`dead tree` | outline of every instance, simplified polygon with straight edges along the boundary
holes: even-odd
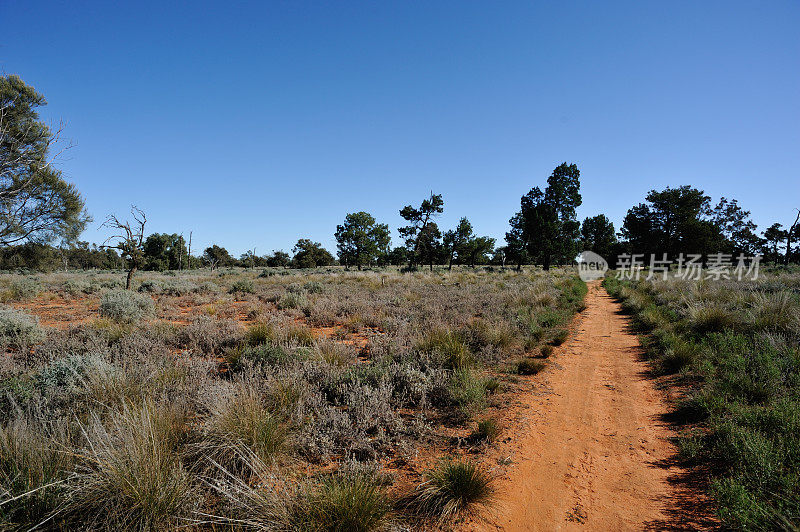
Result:
[[[144,260],[144,253],[143,246],[146,217],[145,212],[132,205],[131,212],[134,222],[127,221],[122,222],[114,215],[110,215],[102,225],[117,232],[106,240],[101,247],[118,250],[128,266],[128,272],[126,282],[126,289],[130,291],[133,277]],[[113,241],[117,242],[111,246],[107,243]]]
[[[798,209],[796,218],[794,222],[787,232],[786,248],[785,259],[785,264],[788,265],[790,260],[791,254],[791,247],[793,236],[798,228],[798,224],[800,221],[800,209]]]

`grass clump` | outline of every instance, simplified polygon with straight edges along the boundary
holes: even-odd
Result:
[[[540,348],[540,354],[542,358],[548,358],[552,355],[554,348],[552,345],[542,345]]]
[[[277,304],[278,310],[293,309],[299,309],[308,306],[308,301],[304,294],[295,292],[288,292],[281,297]]]
[[[499,424],[492,418],[488,418],[478,422],[474,435],[474,439],[491,443],[497,440],[501,431]]]
[[[104,422],[95,413],[85,430],[87,444],[74,479],[70,480],[70,498],[64,510],[69,520],[76,527],[103,529],[150,531],[176,527],[192,512],[196,498],[188,471],[183,467],[181,443],[184,437],[184,419],[181,413],[168,407],[146,401],[138,405],[128,404]]]
[[[245,293],[249,294],[253,293],[255,289],[253,281],[248,279],[240,279],[233,282],[230,289],[231,294],[241,293]]]
[[[521,360],[516,363],[516,372],[520,375],[536,375],[546,367],[546,363],[540,360],[530,358],[526,358]]]
[[[371,479],[363,475],[337,475],[326,478],[303,494],[292,518],[292,523],[297,530],[341,532],[366,532],[381,529],[387,524],[392,505],[385,491]]]
[[[123,323],[130,324],[152,316],[155,310],[153,301],[149,296],[126,290],[112,290],[102,295],[100,302],[99,313],[101,317],[108,318],[118,323]]]
[[[410,501],[411,506],[422,514],[445,520],[450,519],[460,514],[467,513],[474,513],[478,508],[490,506],[494,499],[494,485],[492,477],[473,462],[465,460],[444,460],[427,473],[425,482],[417,488]]]
[[[551,345],[556,346],[562,345],[567,339],[569,335],[568,331],[564,329],[560,329],[555,332],[551,338],[550,343]]]
[[[444,329],[429,332],[418,345],[418,349],[423,352],[428,353],[442,357],[443,366],[450,369],[460,369],[469,367],[474,363],[473,358],[468,346],[459,336],[452,331]]]

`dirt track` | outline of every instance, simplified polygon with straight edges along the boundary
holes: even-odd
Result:
[[[542,392],[528,397],[530,417],[524,431],[515,431],[512,455],[515,462],[501,483],[496,513],[476,529],[531,530],[628,530],[701,529],[709,526],[707,506],[700,490],[689,487],[687,472],[674,464],[675,449],[669,438],[675,434],[662,419],[668,408],[647,372],[637,338],[629,332],[627,318],[619,313],[619,307],[597,283],[591,283],[585,310],[577,321],[577,333],[558,352],[537,388]]]

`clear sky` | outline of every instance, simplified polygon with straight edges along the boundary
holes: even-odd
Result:
[[[626,211],[652,189],[691,183],[713,197],[737,197],[762,230],[772,222],[791,223],[800,195],[800,1],[739,2],[497,2],[441,1],[299,2],[51,2],[0,0],[0,72],[19,75],[47,97],[46,120],[64,120],[73,144],[60,168],[80,188],[95,219],[82,238],[99,243],[106,233],[98,227],[108,213],[125,214],[132,202],[147,212],[150,232],[194,233],[193,250],[217,242],[237,255],[255,246],[257,254],[291,247],[299,237],[310,237],[334,249],[333,232],[346,213],[364,209],[391,226],[398,244],[399,208],[419,202],[432,190],[444,194],[445,208],[439,227],[448,228],[467,215],[478,233],[502,238],[522,194],[539,185],[561,161],[576,162],[581,170],[583,202],[578,217],[607,213],[617,228]]]

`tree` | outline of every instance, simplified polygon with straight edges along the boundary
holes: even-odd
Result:
[[[334,264],[334,257],[318,242],[314,242],[309,239],[299,239],[293,249],[294,256],[292,261],[295,268],[312,268],[324,266],[328,266]]]
[[[580,226],[576,219],[576,209],[582,202],[580,191],[580,172],[576,165],[564,163],[556,167],[548,179],[548,185],[543,193],[537,186],[521,198],[521,210],[511,221],[514,238],[519,238],[528,254],[535,260],[540,261],[544,269],[548,271],[553,261],[565,262],[572,259],[577,253],[577,242]]]
[[[221,266],[230,266],[234,264],[235,260],[229,253],[226,248],[214,244],[204,250],[203,256],[203,260],[210,266],[212,271]]]
[[[605,215],[601,214],[592,217],[588,217],[582,222],[581,231],[582,246],[584,250],[592,251],[603,257],[607,260],[612,256],[612,250],[616,240],[615,232],[613,224]]]
[[[8,245],[30,241],[48,243],[60,237],[72,243],[91,219],[86,212],[83,199],[73,184],[67,182],[53,164],[56,155],[51,154],[51,148],[57,143],[61,130],[52,131],[40,120],[36,108],[46,104],[45,98],[15,75],[0,76],[0,245]]]
[[[141,267],[144,260],[144,252],[143,245],[146,214],[135,206],[131,206],[131,213],[134,219],[133,223],[119,220],[115,215],[110,215],[102,225],[116,232],[104,242],[103,247],[119,250],[122,259],[126,262],[128,270],[126,281],[126,289],[130,290],[135,272]],[[110,241],[115,241],[115,245],[106,245]]]
[[[524,223],[525,221],[522,212],[518,212],[509,220],[510,230],[506,233],[505,238],[506,242],[504,260],[517,263],[517,271],[521,270],[522,265],[528,261],[527,248],[525,240]]]
[[[409,262],[409,253],[407,248],[399,246],[392,249],[388,254],[386,258],[389,264],[399,266],[408,262]]]
[[[338,225],[335,235],[340,262],[346,266],[355,265],[360,271],[362,266],[377,261],[378,257],[388,253],[391,238],[388,224],[377,224],[374,218],[368,212],[360,212],[347,214],[343,225]]]
[[[417,253],[421,264],[429,263],[431,272],[433,269],[433,265],[437,258],[441,248],[441,244],[440,240],[442,235],[436,223],[434,222],[427,222],[417,235]]]
[[[443,212],[443,202],[442,195],[431,193],[430,197],[422,202],[420,208],[417,209],[409,204],[399,211],[402,218],[409,222],[409,225],[399,228],[398,231],[405,240],[406,246],[409,252],[409,262],[412,267],[416,264],[419,258],[420,250],[420,239],[423,234],[433,219]],[[433,232],[429,232],[425,238],[430,238]]]
[[[461,261],[467,254],[467,246],[470,241],[475,238],[472,225],[466,217],[462,217],[455,229],[449,230],[444,233],[443,240],[443,245],[447,254],[448,264],[448,269],[451,270],[454,259]]]
[[[750,220],[750,212],[740,207],[735,199],[729,200],[723,197],[710,213],[711,220],[718,228],[722,236],[727,242],[726,251],[736,254],[740,253],[753,254],[761,247],[761,240],[756,234],[756,224]]]
[[[273,251],[273,254],[267,257],[267,266],[272,267],[280,267],[287,268],[290,264],[291,260],[289,254],[281,250]]]
[[[489,256],[494,250],[496,239],[486,236],[482,236],[480,237],[475,237],[469,240],[464,247],[462,254],[463,257],[467,262],[473,268],[477,263],[484,264],[490,260]]]
[[[145,239],[143,247],[145,258],[143,269],[159,271],[178,269],[182,261],[182,257],[188,255],[186,245],[182,236],[177,234],[153,233]]]
[[[662,191],[651,190],[646,197],[647,203],[640,204],[630,209],[624,219],[621,234],[626,240],[631,251],[637,253],[651,254],[666,253],[670,256],[676,256],[680,253],[690,254],[697,253],[705,255],[722,250],[726,242],[720,227],[707,217],[711,214],[710,199],[703,191],[686,186],[675,188],[667,188]]]
[[[781,223],[775,223],[764,231],[763,234],[766,254],[769,260],[777,263],[780,257],[779,246],[787,237],[787,231],[783,229]]]

